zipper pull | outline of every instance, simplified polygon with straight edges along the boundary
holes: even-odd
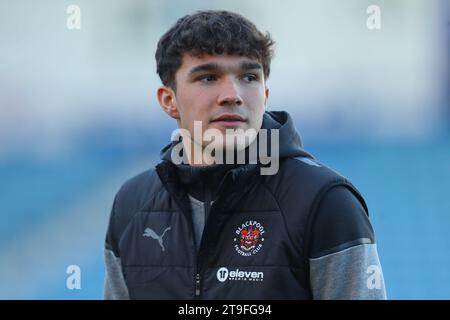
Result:
[[[195,296],[199,296],[200,294],[200,274],[197,273],[196,275],[195,286]]]

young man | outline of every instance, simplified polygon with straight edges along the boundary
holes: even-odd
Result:
[[[176,120],[181,133],[161,153],[162,160],[157,166],[127,181],[115,197],[106,239],[106,275],[105,298],[112,299],[385,299],[386,295],[372,227],[368,219],[368,210],[362,196],[349,181],[317,161],[302,148],[302,142],[287,112],[265,112],[269,92],[266,83],[270,70],[273,42],[268,34],[263,34],[248,20],[237,14],[224,11],[202,11],[182,18],[160,39],[156,54],[157,70],[163,84],[156,93],[163,111]],[[232,143],[247,132],[256,132],[236,145]]]

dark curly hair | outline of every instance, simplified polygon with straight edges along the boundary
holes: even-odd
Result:
[[[210,10],[206,11],[198,11],[193,14],[184,16],[177,21],[159,40],[155,56],[157,63],[157,72],[160,77],[163,84],[176,90],[175,74],[181,65],[183,54],[188,53],[199,57],[205,54],[219,54],[239,55],[258,60],[262,65],[265,78],[268,78],[270,71],[270,64],[273,54],[273,48],[274,42],[271,38],[269,33],[264,34],[260,32],[252,22],[240,15],[229,11],[219,11]]]

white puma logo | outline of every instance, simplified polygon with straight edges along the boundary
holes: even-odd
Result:
[[[166,232],[172,229],[169,227],[167,228],[166,228],[161,236],[158,236],[155,231],[151,230],[153,229],[147,228],[144,231],[144,232],[143,236],[148,237],[150,237],[156,240],[158,240],[158,242],[161,247],[163,252],[165,251],[165,249],[163,243],[163,238]]]

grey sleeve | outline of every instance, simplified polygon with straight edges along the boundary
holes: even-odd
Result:
[[[383,275],[377,250],[374,231],[368,217],[367,208],[362,198],[353,189],[342,186],[338,186],[328,190],[323,197],[313,217],[311,227],[311,235],[309,245],[309,277],[312,294],[314,299],[386,299],[386,293]]]
[[[122,270],[121,264],[120,257],[116,257],[113,251],[105,248],[105,264],[106,270],[104,292],[104,300],[125,300],[130,299],[128,289],[125,282]]]
[[[365,300],[369,299],[378,300],[382,300],[386,299],[386,293],[383,275],[375,244],[360,244],[349,248],[317,258],[309,259],[310,265],[310,283],[314,299],[358,299]]]

